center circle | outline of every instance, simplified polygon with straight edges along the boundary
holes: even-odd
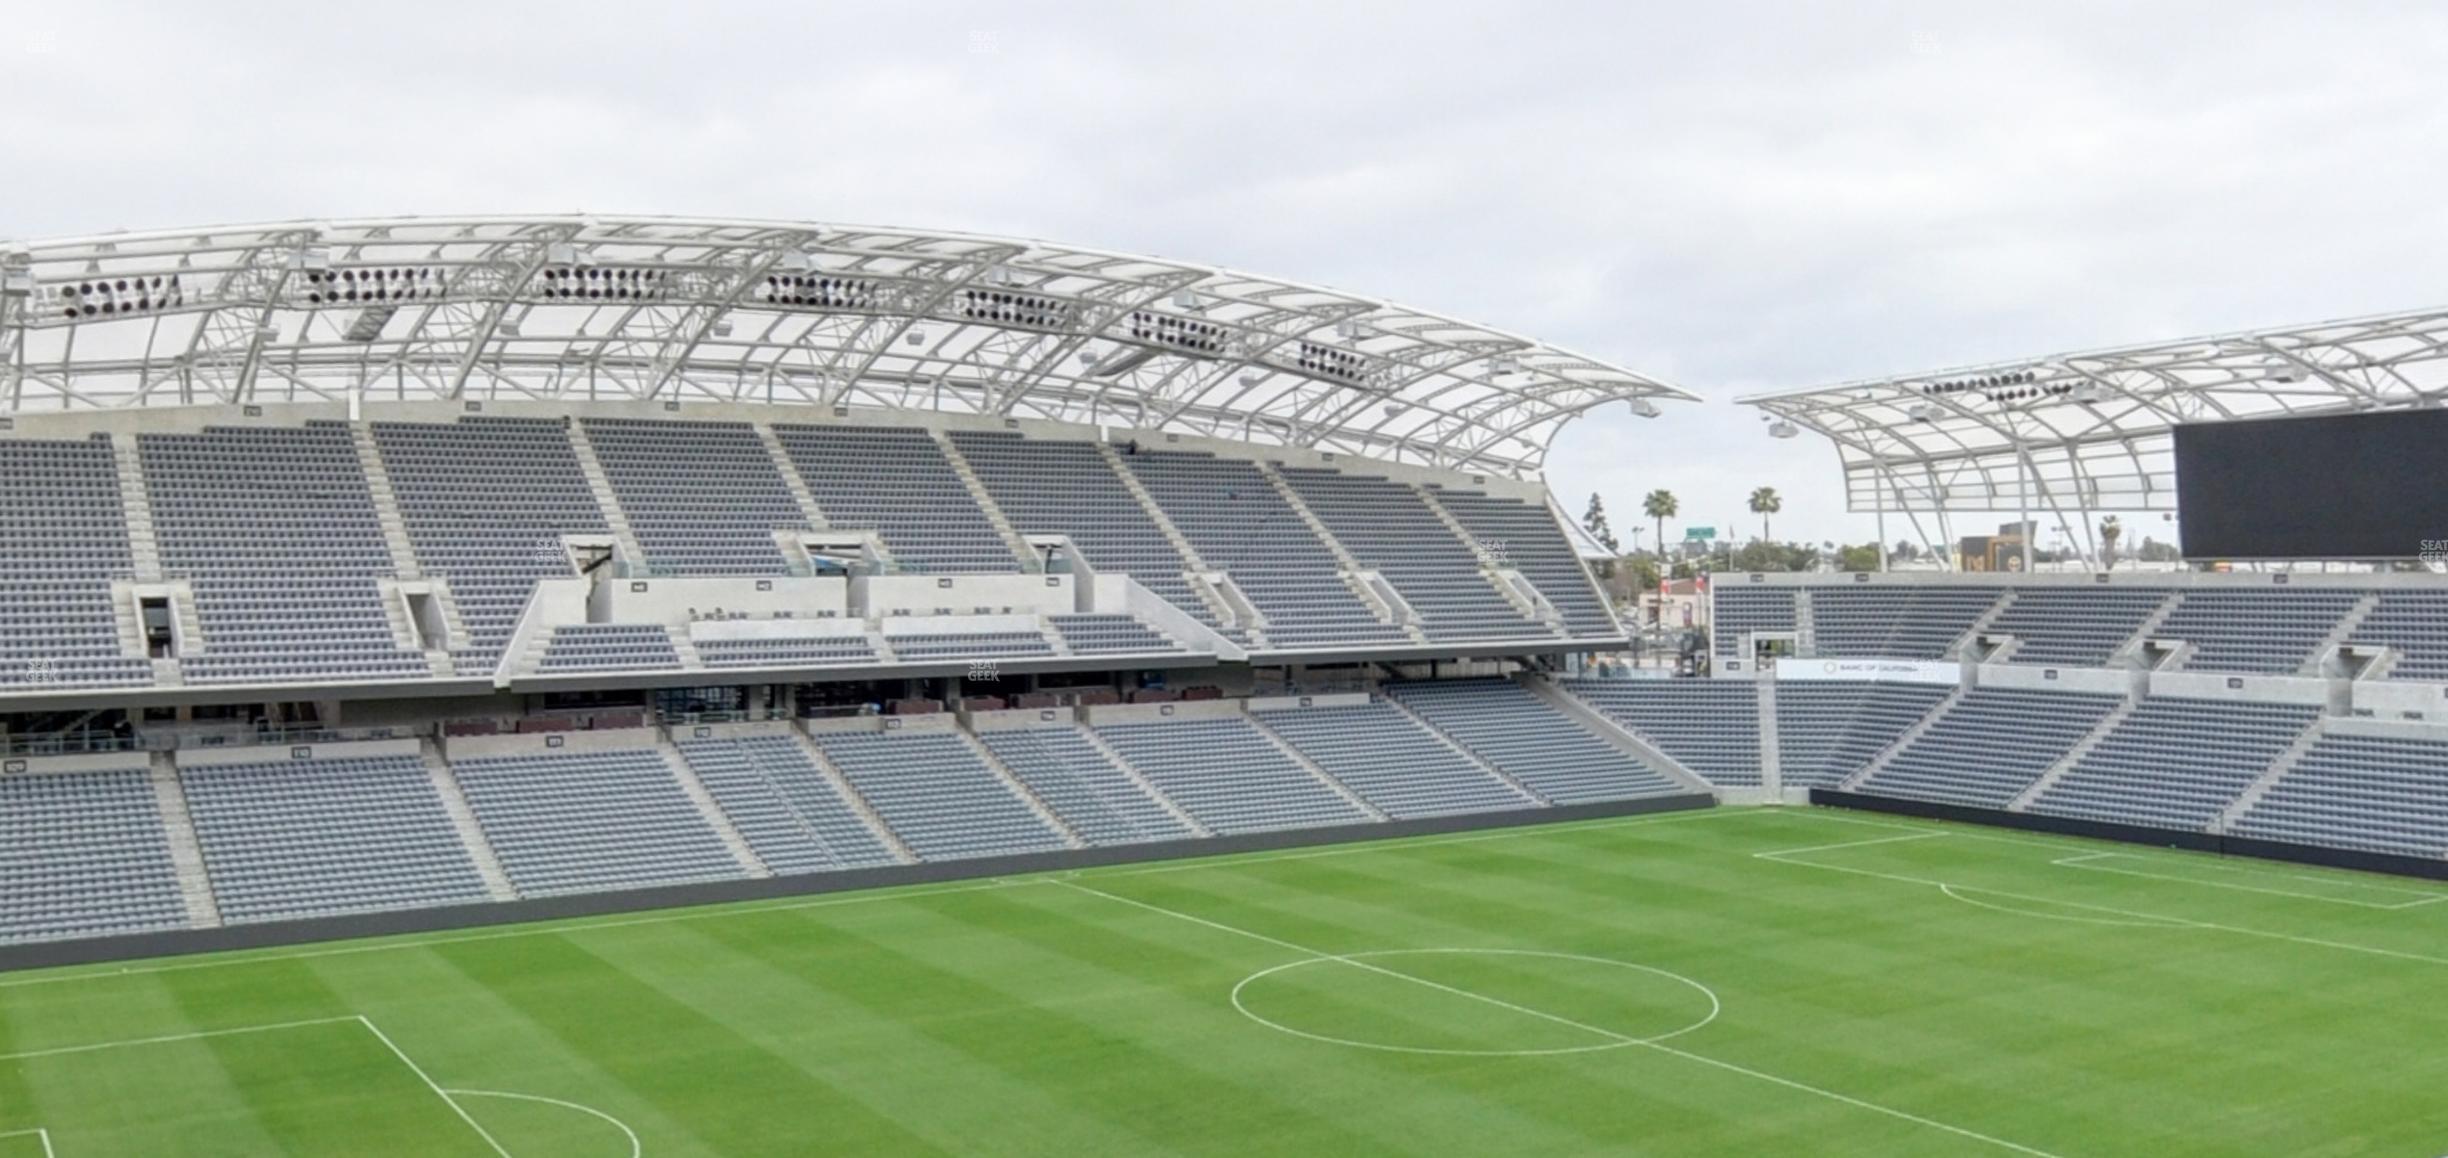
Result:
[[[1433,948],[1384,950],[1302,959],[1260,970],[1237,983],[1231,991],[1231,1004],[1245,1017],[1271,1029],[1309,1040],[1364,1049],[1430,1055],[1506,1057],[1576,1054],[1658,1043],[1690,1033],[1714,1022],[1722,1007],[1717,995],[1705,985],[1677,973],[1637,963],[1584,954],[1510,949]],[[1312,981],[1324,975],[1300,973],[1321,968],[1343,971],[1333,976],[1336,987],[1359,986],[1416,1008],[1421,999],[1442,999],[1461,1007],[1482,1007],[1516,1023],[1523,1038],[1539,1038],[1516,1047],[1401,1040],[1389,1018],[1383,1032],[1326,1024],[1313,1012],[1308,1027],[1293,1023],[1304,1019],[1279,1009],[1262,1014],[1264,992],[1294,981]],[[1550,991],[1544,1003],[1539,992],[1503,988],[1492,979],[1453,980],[1432,974],[1430,964],[1459,958],[1515,959],[1552,983],[1631,1000],[1643,1008],[1592,1015]],[[1653,1033],[1654,1025],[1625,1023],[1653,1019],[1661,1014],[1692,1019]]]

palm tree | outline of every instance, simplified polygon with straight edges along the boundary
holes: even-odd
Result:
[[[1771,537],[1769,516],[1781,511],[1782,501],[1775,488],[1763,486],[1755,489],[1749,497],[1749,510],[1763,518],[1763,541],[1769,541]]]
[[[1666,541],[1663,530],[1663,522],[1667,518],[1676,516],[1679,512],[1679,502],[1669,490],[1659,489],[1649,493],[1643,500],[1643,512],[1655,520],[1657,531],[1656,545],[1659,556],[1664,558]]]
[[[2118,516],[2108,515],[2102,521],[2099,528],[2102,541],[2103,561],[2103,568],[2112,570],[2117,556],[2117,548],[2123,529]]]

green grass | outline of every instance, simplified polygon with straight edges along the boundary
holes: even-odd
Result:
[[[276,1154],[622,1158],[633,1129],[646,1155],[1175,1154],[2343,1156],[2448,1154],[2448,906],[2446,886],[1816,810],[1727,810],[274,951],[0,977],[0,1158]]]

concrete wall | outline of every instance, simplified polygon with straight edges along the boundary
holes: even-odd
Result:
[[[956,614],[972,614],[985,607],[1000,614],[1006,607],[1019,614],[1068,614],[1076,609],[1075,576],[1068,574],[972,574],[950,575],[901,574],[857,577],[851,581],[851,602],[860,614],[870,616]]]
[[[668,730],[673,740],[710,739],[733,739],[756,736],[791,735],[794,730],[790,720],[766,720],[762,721],[739,721],[672,725]]]
[[[972,731],[985,732],[1042,729],[1060,729],[1074,727],[1078,720],[1076,709],[1065,708],[1012,709],[972,712],[967,715],[968,725]]]
[[[693,622],[687,625],[687,634],[692,641],[762,639],[834,639],[846,637],[865,638],[867,622],[859,618],[793,618],[787,619],[712,620]]]
[[[452,761],[518,756],[646,749],[656,747],[661,737],[657,728],[638,728],[476,736],[442,737],[440,743],[446,758]]]
[[[1041,622],[1035,616],[1024,614],[1002,615],[956,615],[946,616],[926,614],[889,618],[881,620],[880,631],[886,637],[944,634],[973,634],[1023,632],[1034,634],[1040,632]]]
[[[149,753],[139,752],[88,753],[67,755],[0,758],[0,775],[71,773],[148,768]]]
[[[1350,692],[1313,695],[1254,697],[1245,701],[1249,712],[1274,711],[1290,709],[1365,706],[1372,701],[1372,696],[1365,692]]]
[[[176,764],[183,768],[283,762],[289,760],[321,760],[370,759],[388,757],[419,757],[420,743],[414,738],[400,739],[216,748],[181,749],[174,756]]]
[[[622,623],[687,624],[696,615],[710,615],[717,611],[767,616],[788,612],[799,619],[850,613],[849,579],[835,576],[779,576],[771,577],[605,578],[597,587],[588,609],[595,622]]]
[[[1083,720],[1092,725],[1144,723],[1174,720],[1237,718],[1244,714],[1243,701],[1236,699],[1148,704],[1093,705],[1081,707]]]
[[[866,715],[813,718],[801,721],[802,726],[811,733],[943,732],[960,730],[957,714],[948,712],[906,716]]]
[[[2153,672],[2149,677],[2150,694],[2216,700],[2245,700],[2326,706],[2331,700],[2331,680],[2312,678],[2230,674],[2210,672]]]
[[[2002,664],[1978,664],[1976,678],[1977,686],[2128,695],[2133,692],[2137,678],[2135,672],[2112,669],[2058,668],[2028,667]]]
[[[2384,681],[2360,681],[2351,686],[2349,708],[2358,711],[2369,710],[2374,716],[2404,718],[2409,713],[2419,713],[2423,718],[2448,720],[2448,685],[2431,683]]]

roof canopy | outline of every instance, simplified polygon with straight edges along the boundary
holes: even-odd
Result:
[[[1776,421],[1776,434],[1810,429],[1834,441],[1846,472],[1849,509],[1912,511],[2174,509],[2172,429],[2176,424],[2440,405],[2448,396],[2448,308],[2400,314],[2028,359],[1741,398]]]
[[[685,399],[930,409],[1158,429],[1512,475],[1537,470],[1560,427],[1594,406],[1692,396],[1634,372],[1499,331],[1383,301],[1220,269],[1016,239],[820,224],[592,216],[306,222],[80,238],[0,249],[0,411],[386,398]]]

